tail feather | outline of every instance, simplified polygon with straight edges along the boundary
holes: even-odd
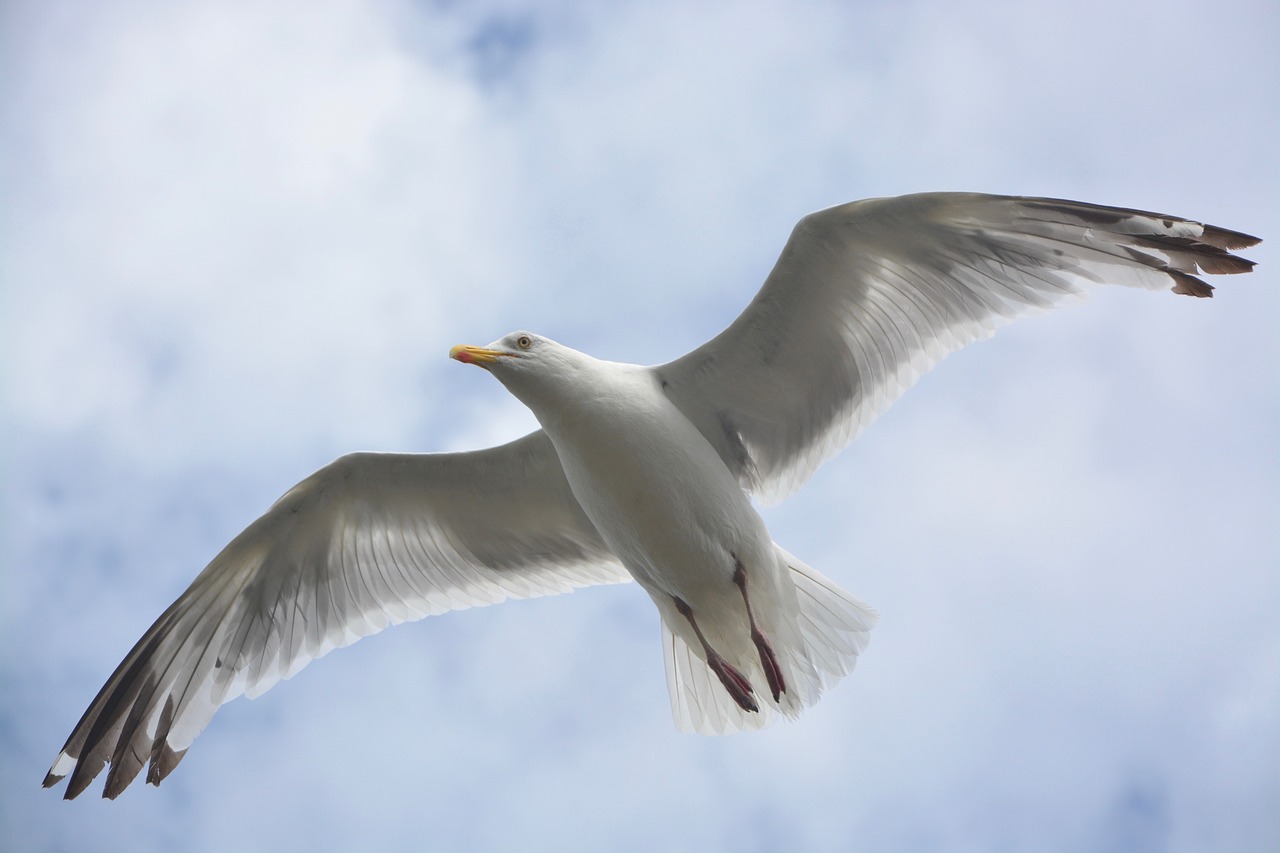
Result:
[[[703,734],[723,734],[763,728],[782,715],[796,716],[819,699],[822,693],[854,669],[858,655],[867,647],[870,631],[879,619],[875,610],[775,544],[778,559],[788,568],[799,608],[796,621],[801,641],[798,648],[780,650],[788,687],[779,705],[772,702],[765,691],[758,690],[759,712],[746,712],[733,700],[697,652],[663,620],[663,650],[674,721],[678,729]]]
[[[829,686],[853,671],[858,655],[867,647],[871,630],[878,621],[878,613],[869,605],[845,591],[811,567],[779,548],[791,571],[800,605],[800,625],[808,648],[815,657],[815,662],[828,678],[823,687]]]

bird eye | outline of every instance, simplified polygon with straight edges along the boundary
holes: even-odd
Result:
[[[525,335],[521,335],[516,342],[518,347],[523,350],[528,350],[531,346],[532,342],[529,336]]]

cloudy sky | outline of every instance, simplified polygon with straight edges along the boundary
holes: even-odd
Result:
[[[1280,452],[1279,152],[1280,8],[1273,2],[704,2],[101,2],[7,2],[0,45],[4,524],[0,535],[0,846],[12,851],[503,850],[1250,851],[1280,846]],[[654,609],[628,585],[454,614],[396,628],[333,654],[258,699],[225,706],[161,789],[136,784],[115,802],[39,790],[40,779],[89,700],[137,637],[230,538],[303,476],[345,451],[473,449],[521,434],[534,422],[493,380],[446,360],[447,347],[529,327],[604,358],[654,363],[684,352],[718,331],[749,301],[799,215],[843,201],[936,188],[1039,194],[1162,210],[1262,235],[1256,274],[1223,282],[1212,302],[1109,289],[1084,305],[1022,322],[946,361],[789,501],[765,512],[775,539],[879,608],[883,618],[856,672],[801,720],[753,735],[700,739],[672,728]]]

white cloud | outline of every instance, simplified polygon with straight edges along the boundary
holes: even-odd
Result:
[[[1270,244],[1252,254],[1265,265],[1208,304],[1125,291],[1013,327],[944,363],[768,520],[778,540],[879,607],[884,618],[858,671],[801,721],[748,737],[704,740],[676,734],[669,722],[654,612],[638,589],[618,588],[452,615],[396,629],[336,653],[258,700],[225,707],[162,789],[133,787],[118,801],[61,803],[35,786],[71,724],[124,651],[219,547],[309,469],[348,449],[463,449],[511,437],[531,422],[494,382],[446,362],[446,348],[529,326],[604,357],[664,361],[719,330],[751,296],[799,214],[856,197],[936,188],[1032,192],[1159,208],[1275,237],[1277,11],[1267,4],[1196,5],[708,4],[263,4],[133,3],[11,8],[4,130],[6,416],[1,821],[13,849],[439,849],[1119,849],[1257,849],[1275,845],[1277,710],[1277,297]]]

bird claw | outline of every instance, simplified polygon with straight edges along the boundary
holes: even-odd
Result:
[[[753,696],[754,692],[749,680],[717,653],[713,651],[708,655],[707,664],[715,672],[722,684],[730,695],[743,710],[750,712],[758,712],[759,708]]]
[[[786,684],[780,667],[769,642],[762,632],[757,628],[752,631],[752,639],[758,651],[763,669],[774,701],[778,702],[782,693],[786,693]]]
[[[747,591],[747,579],[745,567],[734,555],[735,563],[734,583],[739,587],[745,606],[751,630],[751,638],[757,649],[773,700],[778,702],[782,693],[786,692],[786,684],[778,661],[767,638],[757,625]]]

